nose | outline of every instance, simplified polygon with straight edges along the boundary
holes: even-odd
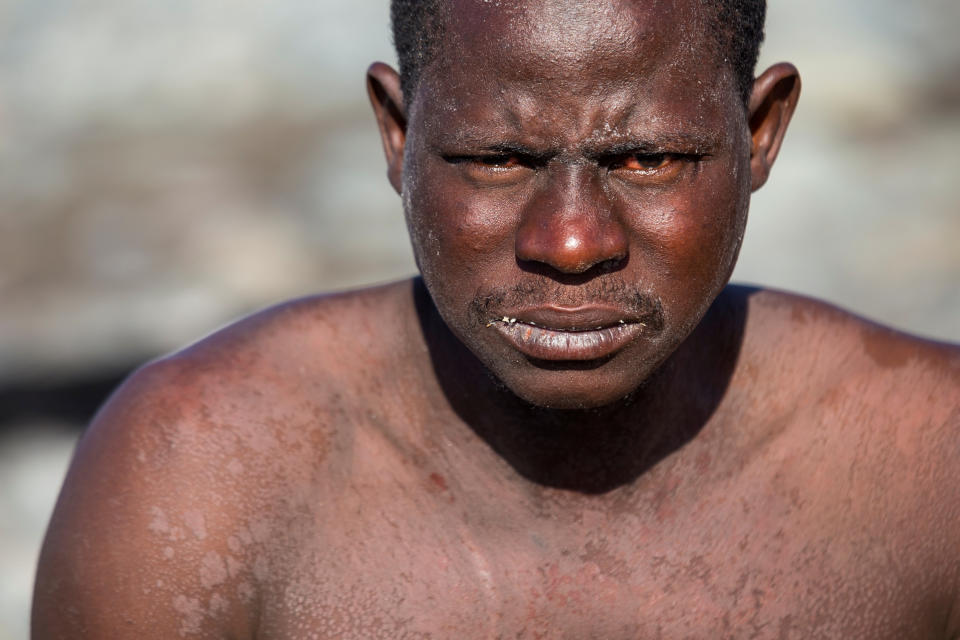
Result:
[[[515,239],[515,252],[517,259],[523,262],[547,265],[564,274],[582,274],[594,267],[606,263],[617,264],[628,256],[628,239],[626,231],[616,218],[609,197],[604,191],[596,172],[587,167],[551,171],[548,179],[524,208]]]

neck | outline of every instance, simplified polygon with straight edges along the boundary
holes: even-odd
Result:
[[[415,303],[422,333],[430,354],[430,366],[445,403],[474,434],[524,478],[539,485],[598,495],[632,483],[659,462],[697,437],[714,415],[723,399],[736,361],[744,324],[746,294],[721,295],[696,330],[639,389],[616,403],[595,409],[573,410],[544,409],[525,402],[501,384],[446,327],[420,279],[414,285]]]

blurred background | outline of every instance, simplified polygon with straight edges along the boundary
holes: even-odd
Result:
[[[196,339],[242,314],[289,297],[400,278],[414,272],[398,199],[390,188],[363,83],[364,69],[374,59],[395,60],[390,47],[387,0],[0,0],[0,640],[26,638],[31,585],[39,543],[76,439],[102,398],[133,366]],[[754,198],[747,236],[735,279],[804,292],[905,330],[937,339],[960,341],[960,39],[960,4],[952,0],[806,0],[771,0],[762,65],[785,59],[797,63],[805,79],[802,100],[771,180]]]

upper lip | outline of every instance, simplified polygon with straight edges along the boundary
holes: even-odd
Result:
[[[616,326],[623,323],[635,323],[642,322],[642,318],[633,313],[615,307],[600,305],[584,305],[576,307],[543,306],[505,311],[500,312],[496,319],[505,318],[550,329],[562,331],[579,331],[594,330],[607,327]]]

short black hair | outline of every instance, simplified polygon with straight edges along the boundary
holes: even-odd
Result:
[[[702,0],[706,6],[713,5],[715,12],[712,32],[725,55],[724,59],[734,74],[739,92],[745,105],[749,101],[755,68],[764,34],[766,0]],[[403,95],[409,100],[415,89],[422,70],[431,60],[443,36],[444,21],[441,15],[446,0],[391,0],[391,21],[394,44],[398,57]]]

